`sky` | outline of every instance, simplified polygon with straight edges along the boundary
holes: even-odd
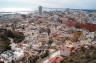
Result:
[[[16,11],[32,11],[37,9],[39,5],[40,6],[52,8],[65,8],[78,9],[96,9],[96,0],[0,0],[0,9],[1,13],[3,11],[15,12]]]

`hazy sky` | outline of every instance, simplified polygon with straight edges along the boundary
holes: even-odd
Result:
[[[46,7],[48,7],[51,8],[49,7],[54,8],[74,8],[87,9],[96,9],[96,0],[0,0],[0,11],[22,11],[33,10],[37,9],[39,5]]]

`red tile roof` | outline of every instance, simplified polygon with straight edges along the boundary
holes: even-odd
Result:
[[[54,57],[56,58],[52,58],[51,61],[50,59],[48,63],[60,63],[60,61],[61,61],[65,58],[61,57]]]

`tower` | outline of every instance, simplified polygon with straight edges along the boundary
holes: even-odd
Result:
[[[39,14],[42,15],[42,6],[39,6]]]

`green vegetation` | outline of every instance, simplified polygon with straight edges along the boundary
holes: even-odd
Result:
[[[15,34],[14,42],[17,43],[23,42],[21,41],[25,39],[24,35],[19,34]]]
[[[25,36],[22,34],[18,32],[13,31],[5,29],[0,29],[0,51],[3,51],[11,49],[10,45],[9,47],[10,43],[10,39],[8,38],[12,38],[16,44],[17,43],[23,42],[21,41],[25,39]]]
[[[4,39],[7,38],[5,39],[11,38],[15,41],[14,42],[18,43],[22,41],[23,39],[24,41],[25,36],[22,34],[18,32],[13,31],[5,29],[0,29],[0,34],[1,32],[0,37]]]

